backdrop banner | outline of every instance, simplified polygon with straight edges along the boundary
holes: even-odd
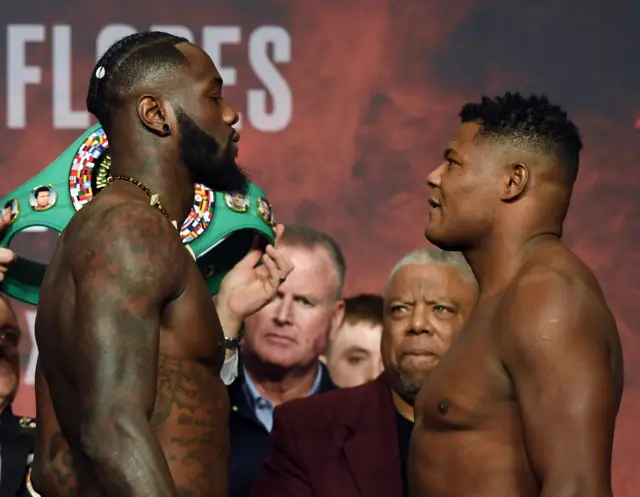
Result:
[[[614,460],[615,493],[619,497],[640,496],[640,429],[635,421],[640,417],[640,220],[640,65],[631,62],[627,52],[640,46],[640,12],[635,1],[621,0],[604,6],[571,0],[528,2],[521,0],[419,0],[305,1],[283,0],[183,0],[179,3],[113,0],[90,10],[78,0],[2,2],[0,16],[4,47],[0,54],[0,197],[13,190],[54,160],[93,121],[84,107],[89,78],[97,58],[116,40],[133,32],[152,29],[172,32],[199,44],[211,55],[225,81],[225,98],[241,113],[240,163],[269,195],[279,222],[303,222],[332,234],[344,249],[348,265],[346,293],[381,291],[389,270],[405,253],[427,244],[423,235],[428,210],[425,176],[439,162],[443,150],[457,123],[457,115],[463,103],[509,90],[544,93],[566,108],[581,130],[585,146],[564,239],[595,271],[614,311],[623,340],[626,365],[626,388],[617,426]],[[35,415],[33,383],[37,354],[33,337],[36,309],[16,303],[22,326],[22,386],[13,410],[24,415]],[[48,262],[58,235],[37,228],[16,238],[12,248],[35,261]]]

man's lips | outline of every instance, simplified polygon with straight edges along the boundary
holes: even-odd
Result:
[[[434,352],[431,348],[421,347],[413,347],[404,351],[403,352],[402,356],[412,356],[423,357],[428,356],[439,357],[439,355]]]
[[[284,334],[276,333],[267,333],[266,335],[265,333],[265,338],[271,341],[283,343],[296,343],[296,340],[292,337],[288,335]]]

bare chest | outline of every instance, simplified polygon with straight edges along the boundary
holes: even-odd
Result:
[[[505,404],[511,400],[511,388],[509,380],[498,357],[498,331],[495,327],[494,311],[495,305],[478,308],[473,312],[466,327],[460,334],[434,370],[424,382],[416,402],[416,422],[431,431],[447,431],[479,429],[490,421],[499,418],[499,411],[504,411]]]
[[[186,280],[185,290],[180,297],[167,306],[163,320],[163,334],[161,342],[161,352],[171,356],[179,356],[189,360],[213,367],[217,373],[224,359],[224,334],[213,301],[197,268],[194,264],[185,276]]]

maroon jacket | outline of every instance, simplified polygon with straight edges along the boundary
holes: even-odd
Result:
[[[396,424],[396,412],[392,401],[390,388],[381,375],[377,380],[361,386],[333,391],[287,402],[275,410],[274,425],[271,434],[271,450],[253,486],[251,497],[398,497],[402,495],[401,463]]]

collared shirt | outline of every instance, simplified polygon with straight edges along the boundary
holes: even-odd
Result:
[[[250,378],[245,367],[244,374],[245,381],[243,387],[244,392],[253,411],[256,417],[267,431],[271,431],[273,424],[273,416],[274,406],[271,401],[261,396],[257,388]],[[323,372],[320,363],[318,363],[318,370],[315,381],[306,396],[314,394],[318,392],[320,388]]]

